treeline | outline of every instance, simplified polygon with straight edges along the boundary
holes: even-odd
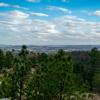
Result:
[[[71,95],[75,95],[78,93],[80,94],[86,92],[92,92],[96,90],[96,91],[100,88],[99,86],[100,82],[98,78],[100,74],[99,72],[97,72],[100,67],[100,52],[96,49],[98,48],[94,48],[90,51],[86,52],[66,52],[62,50],[60,50],[56,53],[52,54],[40,53],[29,52],[26,46],[22,46],[22,47],[21,51],[17,54],[13,54],[15,53],[9,51],[5,52],[4,53],[1,49],[0,52],[0,98],[9,98],[12,100],[67,100],[65,99],[70,100],[69,99]]]

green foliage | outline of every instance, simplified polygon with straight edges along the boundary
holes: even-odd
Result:
[[[64,97],[70,98],[71,95],[76,95],[76,93],[80,93],[79,94],[91,91],[93,90],[93,84],[94,80],[96,85],[97,83],[99,87],[99,83],[98,79],[95,79],[96,78],[98,77],[99,73],[97,74],[96,72],[100,65],[100,52],[95,48],[94,48],[89,52],[82,52],[82,55],[80,54],[81,52],[76,52],[76,55],[73,54],[73,52],[66,52],[61,49],[56,53],[50,54],[29,52],[26,47],[27,46],[23,45],[21,50],[18,55],[14,55],[11,51],[4,52],[0,49],[0,70],[1,68],[0,75],[0,98],[10,98],[13,100],[17,99],[18,100],[66,100],[66,98]]]
[[[98,57],[100,57],[99,53],[97,49],[98,48],[93,48],[90,53],[90,68],[88,72],[88,76],[87,79],[89,83],[90,89],[90,91],[93,91],[93,81],[95,74],[96,68],[100,66],[100,60],[99,62],[100,58]]]
[[[10,68],[14,65],[13,64],[14,59],[12,53],[9,51],[7,51],[5,57],[5,67]]]
[[[62,100],[65,94],[68,93],[68,94],[72,93],[74,89],[73,87],[74,83],[73,84],[74,80],[73,65],[73,64],[72,60],[69,54],[68,56],[63,50],[59,50],[57,54],[55,54],[55,56],[49,58],[47,62],[42,65],[44,66],[40,69],[37,69],[35,73],[34,74],[33,78],[31,80],[28,84],[28,89],[26,90],[31,90],[27,92],[27,94],[31,99],[34,98],[38,98],[37,100],[41,97],[41,100],[45,98],[45,100],[48,99],[52,100],[54,98],[61,100]],[[29,84],[33,83],[34,84],[33,87]],[[54,60],[51,60],[52,59]]]
[[[11,87],[9,74],[5,71],[4,71],[2,76],[2,80],[0,80],[0,98],[6,98],[10,97],[12,92],[11,91]]]
[[[4,68],[5,64],[4,61],[5,63],[5,56],[3,51],[1,49],[0,52],[0,69]]]

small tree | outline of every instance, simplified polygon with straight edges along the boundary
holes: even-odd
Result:
[[[13,67],[13,63],[14,59],[12,53],[9,51],[7,51],[5,57],[5,66],[6,68],[10,68]]]
[[[0,49],[0,69],[4,68],[5,66],[5,56],[3,50]]]
[[[24,93],[25,83],[26,79],[27,81],[28,76],[31,66],[31,64],[29,60],[28,59],[28,52],[26,47],[24,46],[23,45],[21,52],[20,52],[18,57],[15,59],[14,64],[12,76],[12,92],[14,92],[14,94],[13,95],[15,99],[16,97],[17,96],[19,100],[22,100],[23,97],[25,92]]]
[[[88,80],[90,88],[90,91],[93,91],[93,81],[96,69],[99,65],[100,62],[99,59],[100,61],[99,57],[99,53],[97,49],[98,48],[93,48],[90,53],[90,68],[88,72]]]
[[[29,97],[33,98],[33,97],[37,100],[51,100],[55,98],[58,100],[62,100],[64,99],[64,95],[67,94],[68,94],[68,95],[72,93],[74,87],[73,80],[74,82],[73,66],[73,62],[70,55],[66,54],[67,53],[62,50],[59,50],[57,54],[54,55],[49,58],[48,59],[44,64],[43,63],[41,68],[36,70],[33,77],[29,83],[28,88],[31,88],[28,90],[32,90],[29,92],[29,91],[27,92],[29,96]]]

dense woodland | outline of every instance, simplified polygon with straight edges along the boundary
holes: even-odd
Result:
[[[12,100],[69,100],[70,96],[73,95],[85,93],[95,93],[99,94],[100,92],[100,51],[97,50],[97,48],[94,48],[90,51],[80,51],[66,52],[62,50],[59,50],[55,53],[35,53],[34,51],[30,52],[29,52],[27,47],[23,45],[21,50],[18,54],[14,53],[14,49],[11,53],[10,51],[5,52],[1,50],[0,51],[0,98],[9,98]],[[71,100],[75,100],[77,99],[73,99]],[[80,99],[78,100],[82,100],[84,99]]]

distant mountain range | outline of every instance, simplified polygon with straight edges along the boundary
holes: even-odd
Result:
[[[30,51],[41,52],[54,52],[58,50],[58,49],[62,49],[66,51],[88,51],[95,47],[99,49],[100,51],[100,45],[46,45],[42,46],[34,45],[29,45],[27,46]],[[6,51],[9,51],[7,50],[11,51],[13,49],[17,51],[21,49],[22,46],[20,45],[0,45],[0,49],[2,49]]]

